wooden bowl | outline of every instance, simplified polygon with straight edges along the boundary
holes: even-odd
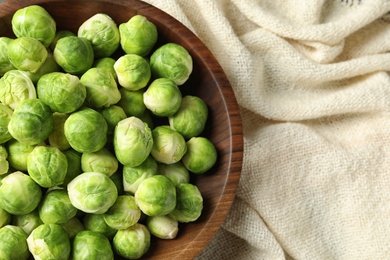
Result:
[[[232,89],[223,70],[213,55],[197,36],[182,24],[166,13],[144,2],[132,0],[13,0],[0,4],[0,36],[14,37],[11,27],[11,18],[15,11],[28,5],[37,4],[45,8],[57,22],[57,29],[67,29],[76,32],[79,26],[87,19],[97,13],[105,13],[112,17],[118,25],[129,20],[134,15],[139,14],[145,16],[157,26],[159,35],[159,44],[166,42],[175,42],[185,47],[193,57],[194,69],[190,78],[181,88],[183,94],[190,94],[199,96],[208,104],[210,114],[206,129],[203,135],[209,138],[216,146],[219,158],[215,166],[208,173],[194,177],[191,181],[198,186],[204,198],[204,210],[201,217],[195,222],[181,225],[177,238],[173,240],[164,240],[153,238],[149,252],[144,257],[148,259],[192,259],[199,254],[221,226],[232,204],[238,184],[242,165],[243,147],[242,128],[238,106]]]

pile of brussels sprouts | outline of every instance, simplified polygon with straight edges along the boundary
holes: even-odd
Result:
[[[140,258],[148,251],[152,237],[171,240],[177,236],[179,223],[195,222],[202,213],[203,199],[199,189],[190,182],[190,176],[207,172],[216,163],[217,153],[213,143],[202,135],[208,116],[208,107],[200,97],[189,95],[183,96],[180,88],[188,79],[192,71],[193,61],[186,49],[175,43],[166,43],[156,47],[158,33],[155,25],[141,15],[136,15],[118,26],[107,14],[99,13],[89,18],[75,31],[57,30],[55,21],[45,9],[37,5],[31,5],[16,11],[11,19],[14,38],[0,36],[0,249],[0,259],[26,259],[32,256],[36,259],[113,259],[115,255],[130,259]]]

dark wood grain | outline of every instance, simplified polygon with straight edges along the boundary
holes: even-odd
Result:
[[[214,143],[218,151],[219,158],[215,167],[205,174],[193,177],[192,181],[198,186],[204,197],[204,211],[200,219],[193,223],[181,224],[178,237],[174,240],[165,240],[153,239],[150,251],[144,258],[151,259],[191,259],[198,255],[218,230],[225,219],[235,196],[241,172],[243,153],[243,139],[240,115],[237,103],[232,89],[223,70],[213,55],[197,36],[176,20],[162,11],[146,3],[133,0],[93,0],[89,1],[59,0],[10,0],[0,5],[0,36],[13,36],[10,23],[13,13],[18,9],[33,4],[38,4],[45,8],[54,18],[57,23],[57,29],[68,29],[76,32],[79,26],[87,19],[97,13],[105,13],[112,17],[118,25],[129,20],[133,15],[138,14],[144,15],[157,26],[159,35],[159,44],[166,42],[175,42],[185,47],[193,57],[194,63],[194,70],[190,78],[181,88],[183,94],[198,95],[208,104],[210,115],[204,135]]]

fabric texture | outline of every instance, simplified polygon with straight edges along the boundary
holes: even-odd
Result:
[[[241,112],[244,134],[244,159],[242,173],[237,195],[226,221],[207,247],[203,250],[197,259],[389,259],[390,253],[390,76],[390,0],[190,0],[171,1],[145,0],[179,20],[197,35],[217,58],[224,70],[234,90]]]

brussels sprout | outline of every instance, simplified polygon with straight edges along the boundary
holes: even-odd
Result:
[[[50,134],[53,130],[54,124],[52,113],[49,107],[40,100],[38,99],[27,99],[22,101],[21,101],[15,109],[8,126],[8,130],[13,137],[20,142],[32,145],[40,143],[44,141]]]
[[[7,143],[8,157],[8,161],[12,168],[13,168],[19,171],[27,171],[27,161],[28,155],[32,152],[36,145],[30,145],[23,143],[20,142],[14,139],[12,139]]]
[[[6,37],[0,37],[0,76],[3,76],[7,71],[15,69],[15,68],[9,60],[8,57],[8,45],[13,39]]]
[[[182,98],[181,92],[177,86],[172,80],[164,78],[160,78],[153,81],[143,95],[143,100],[146,107],[154,114],[158,116],[168,116],[172,115],[177,112],[180,106]]]
[[[67,186],[68,190],[69,197],[74,207],[86,213],[90,213],[101,214],[105,213],[115,202],[118,196],[117,188],[112,180],[106,175],[102,173],[94,172],[86,172],[79,175],[72,180]]]
[[[107,141],[107,135],[108,127],[106,122],[103,116],[98,112],[92,109],[88,108],[83,109],[78,111],[71,114],[65,122],[64,127],[64,132],[67,139],[72,148],[77,151],[81,153],[86,152],[95,152],[101,150],[105,145]]]
[[[121,107],[124,111],[128,117],[133,116],[137,117],[141,117],[145,113],[146,109],[146,107],[143,101],[143,90],[133,91],[128,90],[124,88],[121,88],[120,90],[121,96],[121,98],[117,105]]]
[[[66,72],[77,75],[82,74],[88,70],[93,65],[94,59],[94,54],[92,46],[88,39],[75,36],[68,36],[62,38],[58,40],[53,52],[54,58],[58,65]]]
[[[123,177],[121,172],[119,171],[116,172],[110,176],[110,178],[114,183],[117,188],[118,192],[118,195],[120,195],[124,194],[123,183]]]
[[[54,189],[47,192],[43,198],[39,206],[38,207],[39,215],[43,223],[48,224],[64,224],[77,215],[77,209],[72,205],[68,195],[68,192],[64,189]]]
[[[183,164],[181,161],[172,164],[168,164],[160,163],[158,165],[158,173],[166,176],[176,185],[179,183],[189,183],[190,181],[190,174],[188,170]]]
[[[157,174],[158,173],[157,169],[158,169],[156,161],[150,156],[148,156],[146,160],[141,164],[138,166],[133,167],[129,166],[123,166],[123,183],[124,191],[128,192],[134,195],[140,183],[144,180],[149,177]]]
[[[81,164],[81,154],[71,148],[64,151],[63,152],[67,158],[68,164],[68,166],[66,174],[64,181],[60,186],[65,187],[67,186],[69,182],[75,178],[77,176],[82,173]]]
[[[46,59],[48,55],[48,51],[42,43],[35,39],[30,37],[21,37],[11,41],[8,45],[8,56],[10,61],[14,67],[20,70],[24,71],[28,71],[34,74],[42,66]]]
[[[135,200],[140,209],[148,216],[159,216],[168,214],[175,208],[176,204],[176,193],[175,186],[169,178],[163,175],[155,175],[148,178],[141,182],[138,188],[135,193]]]
[[[13,111],[8,107],[1,103],[0,104],[0,144],[3,144],[8,141],[12,139],[12,137],[8,130],[8,125],[10,120],[12,116]]]
[[[117,171],[119,163],[115,156],[108,150],[108,149],[104,148],[100,150],[99,151],[90,153],[88,152],[84,152],[81,157],[81,167],[83,172],[99,172],[105,174],[110,177],[112,175]]]
[[[34,84],[38,84],[37,83],[41,77],[49,73],[55,72],[59,72],[60,71],[60,67],[59,66],[56,62],[52,53],[48,52],[48,55],[45,61],[39,69],[34,73],[28,72],[30,71],[25,71],[27,75],[31,80]]]
[[[74,217],[65,223],[60,225],[62,226],[68,235],[69,239],[73,239],[78,233],[84,230],[85,230],[84,227],[83,223],[76,217]]]
[[[95,60],[93,64],[93,67],[99,68],[103,68],[109,70],[110,72],[113,76],[116,81],[118,80],[117,77],[117,75],[114,69],[114,65],[116,61],[114,58],[110,57],[105,57],[96,59]]]
[[[114,260],[114,254],[110,242],[107,237],[98,232],[87,230],[85,230],[78,233],[75,237],[73,243],[72,258],[74,259],[93,260],[97,259],[102,260]]]
[[[151,237],[149,231],[145,225],[137,223],[127,229],[119,230],[118,231],[113,239],[113,247],[116,253],[123,257],[127,259],[139,259],[149,250]]]
[[[8,212],[2,208],[0,206],[0,228],[11,223],[12,217],[12,215]]]
[[[159,216],[147,217],[147,221],[146,224],[151,234],[155,236],[156,237],[163,239],[173,239],[176,237],[179,230],[178,225],[178,221],[174,220],[168,215],[166,216]]]
[[[106,121],[108,126],[108,135],[111,136],[113,135],[115,127],[119,122],[127,117],[126,113],[124,112],[123,108],[117,105],[112,105],[112,106],[105,108],[102,109],[101,112],[102,115]]]
[[[70,241],[68,235],[64,229],[58,224],[43,224],[34,229],[30,234],[27,239],[28,248],[31,253],[35,259],[49,259],[68,260],[70,255],[71,249]]]
[[[183,135],[187,139],[192,137],[199,136],[203,131],[205,127],[208,116],[208,108],[205,102],[201,98],[194,96],[188,95],[183,97],[179,110],[174,114],[168,117],[170,128],[174,129]]]
[[[17,171],[8,175],[1,180],[0,191],[0,207],[2,208],[11,214],[18,215],[22,215],[27,214],[33,211],[38,205],[42,197],[41,187],[36,183],[33,180],[30,176],[23,173],[19,171]]]
[[[101,233],[102,234],[111,240],[115,235],[117,231],[117,229],[112,228],[108,226],[104,219],[104,214],[86,214],[84,217],[83,221],[85,229]]]
[[[115,62],[114,67],[115,72],[116,72],[119,84],[124,88],[129,90],[134,91],[145,88],[151,77],[151,72],[149,64],[144,58],[138,55],[134,54],[127,54],[122,56]]]
[[[29,255],[28,247],[26,241],[27,235],[19,226],[6,225],[0,229],[0,259],[15,260],[23,260],[28,259]]]
[[[152,114],[149,110],[146,109],[142,115],[138,116],[139,120],[140,119],[149,126],[150,129],[153,129],[155,126],[154,120]]]
[[[176,205],[175,209],[168,215],[173,219],[181,223],[186,223],[196,221],[200,216],[202,212],[203,208],[203,198],[198,188],[194,184],[188,183],[181,183],[176,186],[176,194],[177,198]]]
[[[2,78],[0,78],[0,100],[4,105],[8,106],[12,109],[15,109],[18,104],[22,101],[28,99],[33,99],[37,97],[35,87],[33,83],[26,73],[22,71],[16,70],[11,70],[6,72]]]
[[[8,155],[8,153],[6,149],[3,145],[0,145],[0,175],[4,175],[4,174],[8,173],[9,169],[9,162],[7,161]]]
[[[80,79],[80,82],[85,86],[87,94],[86,101],[88,104],[96,108],[107,107],[117,103],[121,97],[115,78],[112,76],[111,72],[106,69],[100,68],[91,68],[83,74]]]
[[[51,108],[52,112],[70,113],[75,111],[82,106],[86,98],[86,87],[82,84],[77,76],[68,73],[58,72],[54,72],[43,75],[39,80],[37,84],[37,92],[38,98]]]
[[[38,207],[31,212],[27,214],[21,215],[14,215],[13,220],[13,224],[22,228],[27,235],[30,235],[32,231],[43,223],[39,216],[38,209]]]
[[[185,48],[178,44],[174,43],[168,43],[163,45],[153,52],[150,58],[150,65],[152,73],[156,78],[167,78],[173,80],[177,85],[181,85],[185,83],[189,77],[192,72],[193,68],[193,62],[191,56]]]
[[[119,30],[116,24],[111,17],[106,14],[102,13],[97,13],[85,21],[79,28],[77,34],[78,37],[82,37],[88,39],[91,43],[94,51],[95,57],[107,57],[113,54],[117,50],[119,46],[120,40]]]
[[[186,168],[191,172],[196,174],[200,174],[204,173],[213,167],[216,162],[217,158],[217,152],[215,147],[211,141],[204,137],[192,137],[187,143],[187,153],[183,156],[182,161]]]
[[[56,45],[58,40],[65,37],[70,36],[77,36],[73,31],[65,30],[57,30],[55,34],[55,36],[53,40],[50,44],[50,46],[49,46],[51,51],[54,51]]]
[[[118,161],[124,165],[130,166],[134,167],[139,165],[146,160],[149,155],[153,145],[153,140],[151,131],[147,124],[146,124],[137,117],[130,117],[123,120],[118,123],[115,129],[114,136],[114,150]]]
[[[137,223],[141,216],[141,212],[137,205],[136,205],[134,197],[130,195],[120,195],[117,199],[113,205],[104,215],[104,219],[108,226],[115,229],[125,229]]]
[[[182,135],[176,131],[165,125],[155,127],[152,131],[153,141],[153,146],[151,152],[151,154],[156,161],[167,164],[171,164],[180,161],[184,154],[186,153],[187,149],[186,141]]]
[[[50,146],[36,146],[33,150],[28,156],[27,161],[27,170],[31,178],[42,187],[47,188],[57,186],[63,183],[67,172],[68,163],[67,158],[58,148]]]
[[[54,127],[52,133],[49,135],[48,140],[50,146],[56,147],[62,151],[70,148],[70,145],[64,134],[64,126],[65,122],[69,115],[65,113],[61,113],[55,112],[54,114],[53,112]]]
[[[40,41],[47,48],[53,40],[55,36],[56,32],[56,23],[52,16],[42,7],[37,5],[31,5],[17,10],[14,14],[11,21],[13,33],[18,37],[22,37],[26,36],[34,38]]]

